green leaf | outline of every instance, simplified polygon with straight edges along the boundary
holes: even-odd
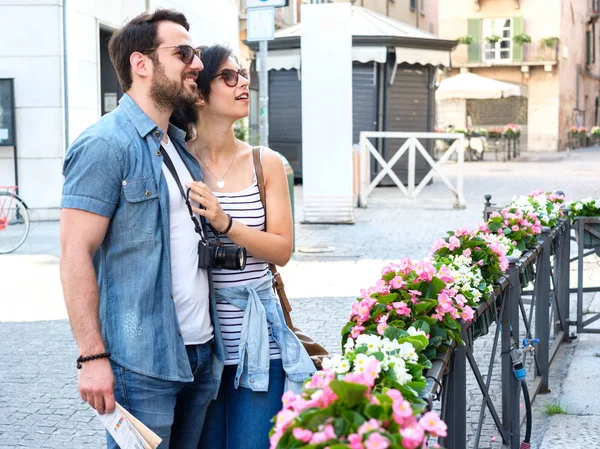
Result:
[[[333,424],[334,430],[337,436],[339,437],[343,436],[347,434],[348,426],[347,422],[343,418],[339,417],[334,419]]]
[[[387,311],[387,306],[383,304],[377,304],[372,308],[371,313],[371,317],[376,317],[380,315],[385,314]]]
[[[422,330],[426,334],[430,334],[430,328],[429,324],[422,319],[421,319],[419,320],[418,320],[413,323],[413,327],[418,330]]]
[[[357,428],[361,426],[366,420],[361,414],[355,411],[351,410],[343,410],[342,415],[346,420],[348,423]]]
[[[432,362],[423,354],[425,353],[421,353],[420,355],[419,353],[419,358],[418,362],[424,369],[428,369],[427,370],[432,368]]]
[[[365,408],[364,412],[366,417],[369,418],[373,418],[379,420],[384,416],[384,411],[383,406],[374,404],[370,404],[365,407]]]
[[[379,361],[383,361],[385,357],[383,353],[379,351],[372,354],[373,358],[374,357]]]
[[[488,222],[488,227],[492,233],[496,233],[501,226],[500,223],[489,221]]]
[[[309,429],[315,429],[326,422],[329,418],[331,412],[326,409],[320,409],[316,410],[311,410],[305,415],[301,413],[300,417],[304,423],[305,421],[305,427]]]
[[[402,334],[402,336],[408,335],[408,333],[404,330],[403,329],[405,328],[406,324],[404,321],[400,320],[394,320],[390,322],[388,322],[388,327],[393,327],[399,330]]]
[[[458,327],[458,325],[457,321],[448,314],[446,314],[443,321],[446,326],[451,329],[457,329]]]
[[[381,297],[378,299],[378,303],[382,304],[387,305],[397,300],[399,296],[397,293],[391,293]]]
[[[504,230],[502,231],[505,236],[507,236],[511,234],[511,232],[514,232],[509,228],[504,228],[506,229],[502,229]]]
[[[424,312],[430,308],[435,307],[435,306],[431,301],[427,301],[425,300],[415,305],[415,312],[418,316]]]
[[[402,338],[403,333],[406,334],[408,333],[404,331],[395,327],[390,324],[385,330],[384,333],[384,337],[386,337],[393,341]]]
[[[433,325],[431,329],[431,335],[435,337],[438,337],[443,340],[447,338],[447,333],[445,328],[439,325]]]
[[[435,358],[437,350],[436,347],[430,345],[430,346],[425,349],[423,353],[429,360],[433,360]]]
[[[330,382],[329,386],[332,390],[338,397],[340,401],[350,406],[354,406],[364,400],[367,387],[364,385],[346,382],[344,381],[335,380]]]

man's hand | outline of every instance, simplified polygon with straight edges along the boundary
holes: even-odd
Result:
[[[85,401],[100,414],[108,413],[112,413],[115,408],[114,390],[115,384],[115,378],[108,358],[104,358],[86,362],[82,364],[82,368],[78,372],[78,385],[81,398]]]

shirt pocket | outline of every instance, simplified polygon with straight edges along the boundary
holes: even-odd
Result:
[[[159,197],[158,188],[152,177],[139,178],[123,181],[123,190],[126,201],[126,212],[129,229],[146,234],[154,235],[158,228],[159,218]]]

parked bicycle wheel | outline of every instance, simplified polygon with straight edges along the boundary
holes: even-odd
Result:
[[[0,254],[5,254],[13,252],[23,244],[29,232],[30,224],[30,219],[29,212],[25,204],[19,198],[8,192],[0,192]]]

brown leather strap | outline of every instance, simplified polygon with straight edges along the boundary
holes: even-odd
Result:
[[[283,281],[274,264],[269,264],[269,269],[271,270],[273,277],[273,284],[282,306],[286,322],[291,329],[293,327],[290,314],[292,308],[285,292]],[[267,208],[265,186],[263,170],[260,155],[260,147],[253,147],[253,157],[254,165],[261,202],[263,206],[265,215],[265,232],[267,229]]]

